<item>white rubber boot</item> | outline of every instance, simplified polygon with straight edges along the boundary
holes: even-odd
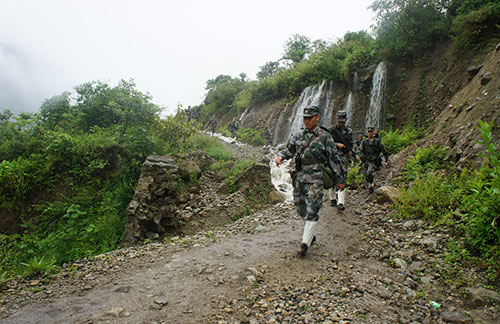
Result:
[[[305,221],[304,230],[302,239],[302,243],[306,244],[309,247],[311,244],[313,237],[316,235],[317,221]]]
[[[337,207],[339,208],[337,209],[344,210],[345,208],[345,199],[346,191],[345,189],[341,191],[337,191],[338,203]]]
[[[331,206],[335,206],[337,205],[337,201],[336,192],[334,189],[330,188],[329,190],[328,188],[329,197],[331,205]]]

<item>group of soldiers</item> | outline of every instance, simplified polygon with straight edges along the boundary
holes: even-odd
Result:
[[[296,163],[293,198],[297,212],[304,221],[304,228],[301,243],[297,252],[297,256],[302,258],[306,256],[308,249],[316,240],[316,231],[319,218],[319,211],[322,205],[324,186],[322,163],[326,163],[333,172],[333,186],[329,191],[329,197],[332,205],[341,210],[345,209],[346,185],[348,169],[351,160],[362,162],[362,171],[370,191],[373,192],[374,184],[374,173],[377,168],[376,164],[381,154],[385,157],[387,163],[389,157],[379,138],[375,138],[374,127],[367,127],[367,138],[359,137],[357,143],[353,142],[352,130],[346,125],[347,119],[347,114],[344,110],[337,113],[337,124],[330,129],[324,128],[319,126],[320,115],[318,106],[308,106],[303,111],[304,128],[291,136],[284,150],[279,153],[275,160],[275,164],[279,167],[284,161],[295,157]]]

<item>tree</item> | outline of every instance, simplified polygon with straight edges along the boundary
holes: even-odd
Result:
[[[265,79],[276,74],[279,70],[279,62],[275,61],[268,61],[262,66],[260,66],[260,70],[257,74],[257,78],[260,80]]]
[[[50,98],[44,100],[40,108],[40,113],[43,121],[48,128],[52,130],[65,120],[67,120],[71,118],[72,111],[70,103],[70,92],[64,92],[60,95],[57,95]]]
[[[291,61],[293,65],[294,64],[298,63],[304,60],[312,51],[311,46],[311,40],[307,37],[303,35],[296,34],[292,36],[285,42],[284,49],[283,59]]]
[[[437,42],[448,37],[449,35],[450,22],[444,12],[443,1],[437,0],[375,0],[370,7],[370,8],[377,13],[377,23],[376,30],[377,38],[383,50],[389,55],[403,57],[417,57]]]
[[[214,90],[216,90],[218,85],[232,82],[233,80],[234,79],[230,76],[228,75],[221,75],[223,74],[219,75],[214,79],[211,79],[206,82],[206,86],[205,89],[209,91]]]
[[[151,103],[151,95],[142,93],[135,88],[135,84],[133,80],[126,81],[122,79],[117,86],[111,87],[107,84],[100,82],[101,81],[85,83],[75,88],[78,95],[77,100],[77,107],[79,111],[79,125],[83,130],[87,130],[95,126],[102,128],[118,125],[123,128],[123,133],[129,126],[140,126],[149,127],[151,123],[157,116],[161,110],[157,105]]]

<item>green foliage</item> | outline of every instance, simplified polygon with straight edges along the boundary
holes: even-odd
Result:
[[[197,133],[189,138],[189,147],[193,150],[202,150],[206,152],[208,156],[212,157],[217,161],[226,161],[232,158],[231,152],[222,146],[218,140],[209,136],[199,133]]]
[[[421,176],[419,175],[425,175],[430,172],[434,172],[440,170],[446,170],[450,163],[445,160],[447,155],[449,151],[449,148],[436,148],[433,146],[425,149],[417,148],[415,156],[409,159],[408,160],[405,166],[405,170],[403,172],[403,177],[406,182],[410,182],[415,180]]]
[[[350,184],[355,183],[359,183],[363,182],[364,177],[361,171],[361,166],[358,164],[348,169],[348,176],[347,183]]]
[[[409,183],[407,190],[403,191],[399,199],[398,206],[400,215],[405,218],[421,218],[436,223],[445,223],[453,219],[456,210],[459,206],[463,190],[463,186],[457,186],[457,182],[453,177],[449,178],[443,171],[437,171],[439,172],[420,173],[414,181]]]
[[[375,0],[370,7],[370,8],[377,13],[377,24],[376,28],[377,40],[381,50],[386,56],[393,57],[408,57],[417,58],[439,41],[449,37],[450,21],[443,12],[442,2],[438,0],[418,0],[414,1],[398,0]]]
[[[491,131],[493,123],[489,124],[479,120],[481,135],[481,140],[478,142],[486,148],[486,153],[482,154],[485,160],[483,165],[477,174],[470,180],[468,193],[464,198],[465,207],[464,212],[467,223],[466,230],[467,234],[466,238],[466,242],[471,248],[480,253],[491,257],[496,256],[500,256],[500,250],[499,246],[500,240],[500,153],[493,140]]]
[[[164,119],[155,119],[153,126],[153,132],[155,136],[163,141],[168,146],[163,150],[170,152],[180,152],[187,148],[190,137],[195,134],[201,128],[201,124],[195,126],[194,122],[187,122],[187,117],[178,110],[176,116],[168,116]]]
[[[37,275],[48,275],[57,271],[54,265],[54,260],[46,260],[44,255],[41,257],[34,257],[26,263],[20,263],[25,267],[24,272],[24,276]]]
[[[401,130],[397,129],[393,131],[391,127],[387,130],[381,130],[381,139],[383,144],[387,151],[391,154],[395,154],[401,151],[402,149],[411,144],[416,140],[423,137],[423,129],[417,129],[412,123]]]
[[[308,54],[310,54],[312,50],[311,47],[311,40],[307,37],[303,35],[295,34],[288,39],[285,43],[284,48],[284,53],[282,58],[285,60],[289,60],[293,64],[299,63],[306,58]]]
[[[465,3],[460,7],[456,9],[459,14],[453,22],[452,30],[454,37],[454,46],[458,49],[462,49],[470,50],[479,49],[489,43],[494,46],[500,38],[500,3],[497,1],[474,1],[475,6],[468,1],[464,1]],[[477,5],[482,2],[482,6]],[[490,38],[493,41],[489,42]]]
[[[257,78],[260,80],[265,79],[276,74],[279,70],[279,62],[275,61],[268,61],[270,62],[266,62],[263,66],[260,66],[260,70],[257,74]]]
[[[197,130],[192,123],[186,123],[179,115],[163,121],[158,118],[159,108],[150,102],[150,97],[136,90],[133,82],[122,81],[115,87],[99,82],[90,82],[77,87],[78,101],[73,105],[69,102],[67,93],[45,100],[38,115],[22,113],[15,117],[8,110],[0,114],[0,204],[0,213],[14,218],[22,230],[17,234],[0,235],[0,272],[11,275],[48,272],[51,266],[109,251],[117,247],[121,239],[126,219],[125,209],[132,198],[140,172],[141,166],[148,154],[166,154],[189,148],[189,139]]]
[[[479,121],[479,129],[481,133],[481,139],[479,143],[484,146],[485,152],[480,155],[485,159],[481,169],[470,172],[465,168],[458,177],[453,171],[452,165],[448,165],[445,160],[446,150],[431,148],[424,150],[418,150],[416,156],[407,162],[405,174],[406,179],[413,179],[403,191],[397,206],[400,216],[405,217],[414,217],[426,219],[435,226],[450,226],[459,237],[463,237],[463,243],[455,241],[449,251],[448,262],[450,266],[443,270],[443,277],[456,283],[459,274],[450,270],[455,262],[472,264],[485,271],[486,277],[492,282],[498,283],[500,271],[500,188],[500,153],[493,140],[491,132],[493,125]]]
[[[265,142],[260,132],[256,130],[249,128],[240,127],[238,131],[237,138],[242,142],[257,146],[264,145]]]

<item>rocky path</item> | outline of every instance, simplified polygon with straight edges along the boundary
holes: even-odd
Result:
[[[15,283],[0,300],[0,323],[217,323],[488,323],[498,323],[499,310],[479,292],[472,291],[469,300],[463,300],[458,292],[439,286],[436,264],[444,252],[441,247],[448,234],[426,229],[417,221],[394,221],[386,206],[376,204],[375,195],[362,191],[350,191],[345,211],[339,211],[325,203],[320,213],[321,217],[317,244],[312,245],[305,260],[294,257],[302,232],[302,224],[290,203],[283,203],[244,218],[224,227],[173,240],[164,244],[153,244],[120,250],[76,263],[60,273],[48,284],[35,280]],[[440,303],[440,308],[430,305],[431,300]],[[468,307],[472,300],[477,302],[474,307]]]

